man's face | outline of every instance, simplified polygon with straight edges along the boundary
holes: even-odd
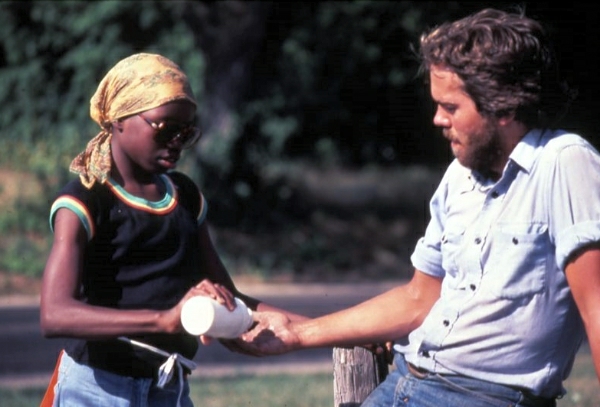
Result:
[[[430,89],[433,100],[436,105],[436,111],[433,119],[434,125],[442,129],[444,137],[449,140],[453,154],[463,166],[476,170],[486,175],[492,170],[496,170],[500,160],[500,138],[495,121],[481,115],[472,99],[463,89],[463,82],[453,71],[434,66],[430,70]]]

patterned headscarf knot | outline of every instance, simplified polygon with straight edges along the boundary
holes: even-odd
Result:
[[[186,100],[196,105],[197,104],[186,75],[175,63],[161,55],[145,53],[139,53],[128,57],[117,63],[106,75],[102,80],[90,101],[90,116],[100,126],[101,130],[93,139],[88,142],[86,149],[74,158],[70,166],[70,171],[78,174],[83,185],[90,189],[96,181],[103,183],[109,178],[111,167],[111,139],[112,123],[117,120],[149,110],[177,100]]]

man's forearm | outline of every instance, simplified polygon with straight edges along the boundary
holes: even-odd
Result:
[[[300,348],[308,348],[334,346],[358,346],[370,343],[378,343],[390,341],[406,335],[419,326],[439,296],[442,281],[418,272],[408,284],[397,287],[353,307],[314,319],[293,323],[290,328],[298,335]]]

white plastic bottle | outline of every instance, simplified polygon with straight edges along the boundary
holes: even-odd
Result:
[[[205,335],[217,338],[237,338],[249,329],[253,322],[252,312],[241,299],[235,298],[236,303],[236,307],[233,311],[229,311],[225,306],[208,297],[202,296],[197,296],[191,298],[184,303],[181,313],[181,322],[184,329],[189,333],[195,335]]]

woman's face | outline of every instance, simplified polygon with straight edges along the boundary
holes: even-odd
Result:
[[[185,101],[175,101],[141,113],[126,118],[116,123],[113,127],[112,153],[114,162],[120,172],[141,171],[154,174],[162,173],[175,168],[184,146],[179,138],[172,139],[169,133],[174,136],[180,131],[195,125],[195,116],[196,108],[192,103]],[[166,127],[174,131],[158,134],[159,128]]]

